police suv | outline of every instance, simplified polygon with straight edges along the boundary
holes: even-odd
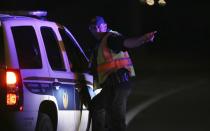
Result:
[[[93,79],[91,75],[85,72],[87,68],[88,59],[73,35],[67,28],[57,23],[41,18],[48,13],[47,12],[41,11],[23,12],[9,12],[0,14],[0,130],[5,131],[15,130],[22,131],[85,131],[89,124],[89,112],[80,99],[85,97],[81,97],[80,90],[86,88],[91,98],[94,96],[92,79]]]

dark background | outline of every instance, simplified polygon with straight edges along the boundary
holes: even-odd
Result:
[[[189,131],[206,129],[209,130],[209,99],[210,64],[209,60],[210,52],[210,18],[209,11],[210,5],[208,1],[194,0],[166,0],[167,6],[148,6],[142,3],[138,0],[71,0],[21,0],[0,0],[0,10],[44,10],[48,11],[48,19],[55,21],[67,26],[75,36],[87,54],[94,44],[93,38],[88,30],[88,25],[89,21],[93,16],[98,15],[104,16],[111,29],[116,30],[128,37],[138,36],[151,31],[157,30],[158,32],[153,43],[148,43],[136,49],[129,50],[132,58],[137,76],[131,84],[134,87],[128,103],[128,110],[132,109],[137,105],[141,104],[161,94],[178,89],[187,88],[185,91],[177,95],[171,95],[171,99],[167,97],[164,101],[157,102],[157,104],[139,114],[128,127],[128,131],[137,130],[145,130],[143,131],[159,130],[163,131],[174,130],[180,131],[181,130]]]
[[[204,67],[209,67],[210,41],[210,34],[209,5],[207,1],[183,0],[166,0],[167,4],[164,6],[160,6],[156,4],[153,6],[149,6],[142,3],[138,0],[84,0],[1,0],[0,5],[0,10],[45,10],[49,12],[47,18],[50,20],[56,21],[67,26],[76,37],[86,52],[90,50],[93,45],[93,39],[88,29],[89,20],[95,15],[100,15],[104,17],[108,23],[109,27],[120,32],[128,37],[141,35],[147,32],[158,30],[154,43],[149,43],[131,51],[131,56],[133,57],[136,64],[137,71],[152,67],[158,67],[155,69],[164,69],[178,66],[184,66],[187,70],[187,68],[195,65],[199,68]]]

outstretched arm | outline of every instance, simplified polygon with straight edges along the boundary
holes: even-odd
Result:
[[[153,42],[153,40],[155,36],[155,35],[157,32],[158,31],[155,31],[147,33],[142,36],[134,38],[129,38],[124,41],[123,45],[127,48],[134,48],[140,46],[145,43],[149,42]]]

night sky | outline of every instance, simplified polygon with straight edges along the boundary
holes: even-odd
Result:
[[[138,0],[91,0],[89,1],[79,0],[18,0],[1,0],[0,9],[3,10],[48,10],[48,19],[58,22],[65,25],[70,29],[77,39],[85,49],[89,49],[93,44],[93,39],[88,29],[88,23],[92,16],[97,15],[104,16],[109,25],[109,27],[122,33],[127,37],[138,36],[148,32],[156,30],[158,31],[154,43],[143,45],[141,48],[133,50],[134,54],[133,57],[138,57],[138,54],[147,56],[151,55],[169,58],[184,59],[203,59],[207,62],[209,60],[210,38],[210,23],[208,11],[209,9],[208,4],[203,1],[187,0],[168,0],[166,6],[157,6],[159,5],[149,6],[143,4]],[[138,52],[144,52],[141,54]]]

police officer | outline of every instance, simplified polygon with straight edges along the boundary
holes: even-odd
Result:
[[[129,85],[129,78],[135,76],[135,74],[132,62],[127,51],[128,48],[134,48],[139,46],[147,42],[153,41],[156,31],[148,33],[142,36],[136,38],[132,38],[126,39],[119,33],[111,30],[107,28],[107,24],[105,20],[100,16],[96,16],[90,21],[89,29],[92,34],[96,39],[98,43],[94,49],[93,48],[93,53],[91,57],[91,70],[94,76],[94,88],[102,88],[101,92],[94,97],[91,102],[90,109],[92,120],[92,131],[126,131],[126,125],[125,120],[127,97],[129,96],[131,89]]]

